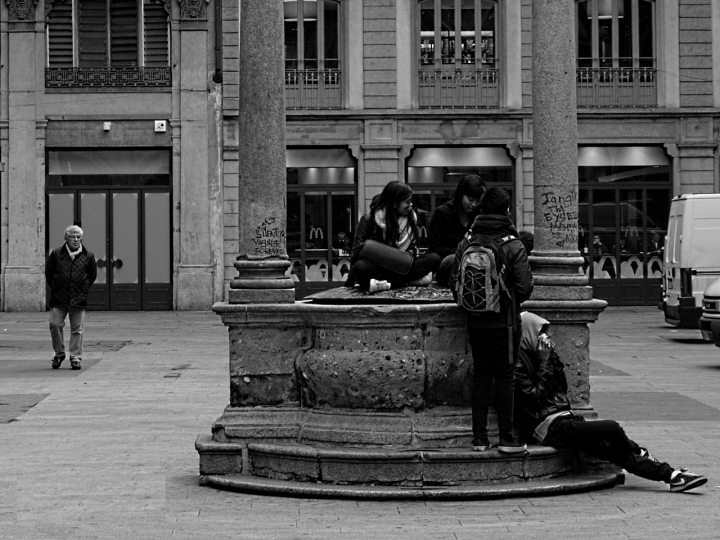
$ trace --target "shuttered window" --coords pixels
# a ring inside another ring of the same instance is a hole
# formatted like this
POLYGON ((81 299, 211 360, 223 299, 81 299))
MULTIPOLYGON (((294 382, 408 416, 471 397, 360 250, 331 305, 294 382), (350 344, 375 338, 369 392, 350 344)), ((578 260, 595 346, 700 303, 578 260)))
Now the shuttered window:
POLYGON ((169 67, 169 17, 162 2, 149 0, 55 0, 48 15, 47 24, 48 68, 139 67, 169 67))
POLYGON ((71 2, 55 3, 48 17, 48 66, 52 68, 58 68, 73 67, 74 63, 73 44, 73 11, 71 2))

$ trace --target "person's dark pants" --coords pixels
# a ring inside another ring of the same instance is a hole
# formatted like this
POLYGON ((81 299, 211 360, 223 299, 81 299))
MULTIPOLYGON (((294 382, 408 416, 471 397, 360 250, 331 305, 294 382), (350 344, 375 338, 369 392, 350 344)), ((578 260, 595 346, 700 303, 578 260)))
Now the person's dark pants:
POLYGON ((455 255, 454 253, 443 258, 441 262, 438 270, 436 276, 436 280, 439 286, 447 287, 451 269, 452 264, 455 259, 455 255))
POLYGON ((368 290, 371 279, 382 280, 388 281, 393 289, 402 287, 413 281, 421 278, 431 272, 435 272, 440 262, 440 256, 434 253, 426 253, 415 258, 408 274, 402 275, 382 267, 367 260, 361 259, 354 264, 353 269, 355 276, 355 281, 359 284, 361 289, 368 290))
POLYGON ((640 477, 655 481, 669 481, 674 469, 666 463, 655 461, 639 455, 640 451, 639 445, 628 438, 624 430, 616 421, 610 420, 586 421, 582 418, 576 417, 562 417, 555 420, 551 425, 543 444, 559 448, 573 448, 598 459, 612 463, 640 477))
POLYGON ((513 443, 514 377, 514 372, 517 361, 521 334, 518 328, 513 333, 513 348, 512 355, 508 347, 508 327, 488 328, 469 328, 468 330, 474 365, 474 375, 472 399, 472 419, 473 437, 477 444, 488 444, 487 421, 491 388, 494 379, 495 385, 494 401, 498 419, 498 426, 501 444, 513 443))

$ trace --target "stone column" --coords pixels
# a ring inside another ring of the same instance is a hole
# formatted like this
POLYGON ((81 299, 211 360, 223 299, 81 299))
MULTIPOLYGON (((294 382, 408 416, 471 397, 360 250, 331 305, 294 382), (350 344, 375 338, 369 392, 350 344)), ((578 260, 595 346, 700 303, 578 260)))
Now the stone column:
POLYGON ((240 28, 239 138, 239 254, 235 265, 239 275, 231 282, 229 296, 230 303, 294 302, 294 282, 284 274, 290 265, 286 250, 286 182, 284 64, 284 25, 282 0, 242 0, 240 28))
POLYGON ((607 302, 592 299, 592 290, 585 275, 581 273, 582 258, 578 250, 578 203, 577 136, 575 25, 573 0, 533 0, 533 156, 535 245, 530 261, 535 279, 535 289, 532 299, 523 306, 553 322, 557 352, 565 363, 573 406, 577 409, 589 409, 589 323, 596 320, 607 302))
POLYGON ((210 225, 208 130, 207 17, 207 9, 205 0, 198 2, 187 0, 178 0, 180 15, 180 118, 180 164, 181 186, 179 197, 180 205, 180 263, 177 270, 177 310, 201 310, 209 308, 213 302, 214 268, 212 260, 210 225))
POLYGON ((6 174, 7 199, 3 201, 2 220, 7 226, 7 240, 1 287, 5 304, 0 308, 9 311, 41 311, 45 309, 45 280, 44 275, 45 253, 44 124, 38 101, 44 78, 43 56, 38 53, 43 50, 42 22, 36 21, 37 2, 20 2, 16 0, 7 0, 7 57, 7 73, 8 148, 6 174))

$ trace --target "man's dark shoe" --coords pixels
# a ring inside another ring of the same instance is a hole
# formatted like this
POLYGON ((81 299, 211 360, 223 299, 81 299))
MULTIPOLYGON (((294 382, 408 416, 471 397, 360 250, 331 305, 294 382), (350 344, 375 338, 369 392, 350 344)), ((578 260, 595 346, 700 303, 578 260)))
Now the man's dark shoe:
POLYGON ((482 452, 483 452, 491 448, 490 443, 486 440, 474 439, 472 442, 472 447, 473 451, 482 452))
POLYGON ((59 369, 61 365, 65 358, 64 354, 63 356, 55 356, 52 361, 52 369, 59 369))
POLYGON ((682 468, 681 472, 668 482, 671 492, 682 492, 691 490, 701 486, 707 483, 707 478, 690 472, 682 468))
POLYGON ((72 358, 70 359, 71 367, 74 370, 79 370, 81 369, 81 365, 80 360, 79 358, 72 358))
POLYGON ((501 441, 498 447, 498 451, 502 453, 509 454, 518 454, 518 455, 527 453, 527 446, 516 441, 501 441))

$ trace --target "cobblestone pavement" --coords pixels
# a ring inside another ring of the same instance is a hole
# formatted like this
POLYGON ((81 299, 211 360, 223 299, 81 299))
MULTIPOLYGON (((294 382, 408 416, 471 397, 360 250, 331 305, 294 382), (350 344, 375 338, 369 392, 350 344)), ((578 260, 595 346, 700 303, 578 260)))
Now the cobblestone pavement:
POLYGON ((701 342, 698 331, 678 330, 664 324, 662 314, 654 308, 610 308, 591 329, 592 402, 602 417, 620 420, 632 438, 649 448, 656 457, 710 477, 707 486, 686 494, 670 494, 666 486, 627 475, 627 484, 605 491, 553 497, 470 502, 368 502, 282 498, 225 492, 198 486, 198 458, 193 445, 198 434, 207 433, 229 400, 227 333, 214 313, 88 313, 85 336, 86 348, 82 371, 50 369, 51 350, 46 313, 0 313, 0 539, 345 539, 571 539, 592 537, 606 539, 720 539, 720 451, 720 348, 701 342))

